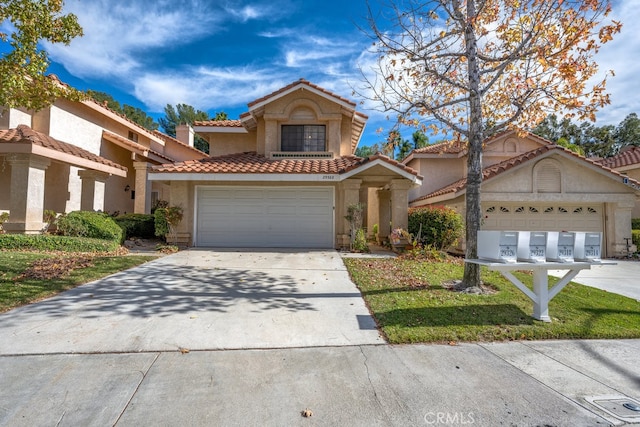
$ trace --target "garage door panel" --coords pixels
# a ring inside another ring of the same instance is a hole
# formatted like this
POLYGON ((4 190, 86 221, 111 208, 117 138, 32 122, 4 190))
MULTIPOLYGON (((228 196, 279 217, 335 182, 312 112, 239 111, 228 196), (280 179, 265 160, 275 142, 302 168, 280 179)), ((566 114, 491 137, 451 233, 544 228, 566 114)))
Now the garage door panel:
POLYGON ((280 188, 270 187, 222 187, 218 188, 200 188, 198 192, 196 235, 196 245, 201 246, 255 247, 311 247, 326 248, 333 247, 333 189, 329 187, 318 188, 296 187, 280 188))
POLYGON ((482 226, 483 230, 513 230, 546 231, 591 231, 602 232, 604 228, 603 221, 603 204, 585 204, 529 203, 517 204, 496 202, 498 203, 483 203, 483 210, 485 218, 482 226))

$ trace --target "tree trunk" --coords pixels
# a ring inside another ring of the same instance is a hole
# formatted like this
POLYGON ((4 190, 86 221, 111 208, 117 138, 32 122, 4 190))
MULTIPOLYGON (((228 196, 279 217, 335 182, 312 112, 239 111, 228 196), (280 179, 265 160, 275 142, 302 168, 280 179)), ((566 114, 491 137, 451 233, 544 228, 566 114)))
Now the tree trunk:
MULTIPOLYGON (((468 0, 467 5, 467 24, 465 30, 465 37, 470 94, 468 149, 467 168, 466 207, 466 232, 465 236, 466 242, 466 251, 465 255, 467 259, 477 259, 477 238, 481 217, 481 203, 480 190, 482 178, 482 150, 483 136, 482 113, 482 97, 480 91, 480 74, 477 55, 477 42, 473 25, 476 15, 475 4, 474 0, 468 0)), ((464 274, 461 287, 480 286, 480 265, 465 262, 464 274)))

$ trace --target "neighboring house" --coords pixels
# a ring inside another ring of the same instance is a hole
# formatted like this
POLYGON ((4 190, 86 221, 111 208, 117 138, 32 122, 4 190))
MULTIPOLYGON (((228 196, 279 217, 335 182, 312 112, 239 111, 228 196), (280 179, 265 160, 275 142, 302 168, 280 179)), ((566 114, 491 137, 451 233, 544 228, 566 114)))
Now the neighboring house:
MULTIPOLYGON (((612 169, 628 177, 637 181, 640 181, 640 147, 633 146, 629 146, 622 149, 620 153, 615 156, 599 160, 598 163, 605 167, 612 169)), ((632 212, 632 218, 640 218, 640 201, 637 200, 632 212)))
POLYGON ((331 248, 348 246, 350 226, 345 218, 348 207, 360 203, 367 205, 363 224, 371 230, 374 224, 379 224, 381 235, 388 236, 390 226, 407 228, 408 191, 422 183, 417 171, 379 154, 365 159, 353 156, 368 117, 356 111, 355 103, 304 80, 300 80, 248 104, 248 111, 237 120, 195 122, 193 129, 183 126, 176 130, 179 138, 186 142, 192 140, 194 131, 209 142, 211 157, 152 167, 149 177, 155 183, 161 183, 169 187, 171 205, 181 206, 184 210, 184 218, 179 227, 178 236, 181 241, 196 246, 246 247, 292 247, 331 248))
POLYGON ((2 227, 9 232, 38 233, 43 227, 43 210, 52 210, 58 213, 79 210, 149 213, 153 202, 159 199, 169 199, 168 190, 161 184, 148 182, 147 170, 153 165, 176 161, 204 158, 207 154, 158 132, 151 132, 93 100, 76 102, 60 99, 51 106, 37 112, 26 111, 19 109, 7 109, 0 118, 0 211, 8 211, 11 217, 2 227))
MULTIPOLYGON (((640 194, 640 182, 630 178, 532 134, 522 137, 513 132, 504 132, 485 141, 483 155, 483 181, 481 189, 482 230, 562 231, 598 231, 603 233, 605 256, 621 255, 626 248, 625 238, 631 238, 631 223, 632 211, 640 194)), ((413 151, 403 162, 425 177, 423 186, 410 192, 410 207, 444 205, 452 207, 464 216, 465 206, 467 150, 465 144, 460 142, 444 142, 413 151)))

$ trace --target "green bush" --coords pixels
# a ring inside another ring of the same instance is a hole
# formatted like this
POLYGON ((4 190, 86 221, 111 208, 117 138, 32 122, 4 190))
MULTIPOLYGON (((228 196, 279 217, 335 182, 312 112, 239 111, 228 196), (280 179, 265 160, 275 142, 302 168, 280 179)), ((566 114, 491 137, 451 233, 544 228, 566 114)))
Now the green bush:
POLYGON ((352 244, 352 250, 356 251, 357 252, 369 252, 369 248, 368 247, 364 229, 361 228, 356 231, 355 238, 352 244))
POLYGON ((153 215, 131 213, 118 216, 114 218, 114 221, 124 230, 125 238, 135 237, 142 238, 154 238, 155 234, 155 223, 153 215))
POLYGON ((637 246, 640 251, 640 230, 635 229, 633 230, 632 231, 632 243, 637 246))
POLYGON ((155 231, 155 235, 159 237, 165 237, 169 232, 169 226, 166 218, 167 214, 167 208, 160 207, 155 210, 154 215, 155 231))
POLYGON ((24 250, 47 251, 82 252, 115 252, 120 246, 119 242, 100 239, 96 239, 80 237, 75 237, 48 235, 4 234, 0 234, 0 250, 24 250))
POLYGON ((640 218, 636 218, 632 219, 632 229, 635 230, 640 230, 640 218))
POLYGON ((443 250, 455 244, 463 235, 464 227, 462 217, 452 209, 445 207, 422 207, 409 209, 408 224, 408 232, 417 239, 419 244, 432 247, 439 250, 443 250))
POLYGON ((98 212, 80 211, 74 211, 63 216, 57 220, 58 231, 64 236, 77 237, 84 237, 108 240, 112 240, 121 243, 124 241, 124 233, 122 228, 107 214, 98 212))

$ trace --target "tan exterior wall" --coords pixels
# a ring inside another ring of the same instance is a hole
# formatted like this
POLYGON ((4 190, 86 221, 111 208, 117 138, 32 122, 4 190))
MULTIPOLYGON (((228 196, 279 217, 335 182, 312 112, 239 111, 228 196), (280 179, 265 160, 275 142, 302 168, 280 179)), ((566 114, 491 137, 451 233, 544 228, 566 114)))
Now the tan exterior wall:
POLYGON ((429 159, 415 159, 409 162, 408 166, 418 171, 423 177, 423 182, 421 187, 410 190, 408 199, 412 200, 428 194, 462 178, 466 168, 465 158, 431 158, 429 159))
POLYGON ((8 129, 15 128, 19 125, 23 124, 32 127, 32 115, 26 111, 15 109, 7 109, 0 117, 0 129, 8 129))
POLYGON ((495 139, 491 143, 486 145, 483 150, 483 166, 487 167, 521 154, 534 150, 541 146, 541 143, 535 140, 528 138, 522 138, 512 134, 510 134, 503 137, 495 139))
POLYGON ((248 133, 209 133, 209 156, 217 156, 240 153, 247 152, 257 151, 256 143, 257 139, 257 131, 252 131, 248 133))

